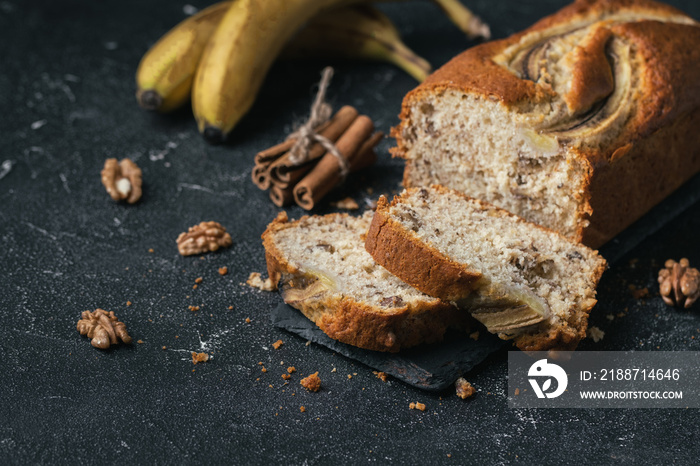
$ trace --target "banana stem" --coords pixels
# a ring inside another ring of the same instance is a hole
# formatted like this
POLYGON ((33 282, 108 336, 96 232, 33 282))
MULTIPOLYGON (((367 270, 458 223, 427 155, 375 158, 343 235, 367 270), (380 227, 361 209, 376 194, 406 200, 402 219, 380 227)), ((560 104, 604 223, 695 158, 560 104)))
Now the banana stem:
POLYGON ((439 6, 450 20, 471 39, 479 38, 490 39, 491 35, 489 26, 485 23, 476 15, 466 7, 458 0, 432 0, 435 4, 439 6))
POLYGON ((432 71, 432 67, 429 62, 416 54, 410 49, 402 43, 398 43, 394 44, 386 44, 387 47, 394 52, 387 55, 388 60, 396 65, 405 71, 413 77, 419 82, 423 82, 432 71))

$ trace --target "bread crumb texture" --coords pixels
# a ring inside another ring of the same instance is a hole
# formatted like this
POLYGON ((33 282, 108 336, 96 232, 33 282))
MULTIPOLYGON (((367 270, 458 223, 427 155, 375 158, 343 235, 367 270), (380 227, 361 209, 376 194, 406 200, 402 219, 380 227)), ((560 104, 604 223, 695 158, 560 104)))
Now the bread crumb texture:
POLYGON ((312 392, 317 392, 321 387, 321 380, 318 375, 318 371, 312 374, 302 379, 301 379, 300 383, 303 387, 312 392))

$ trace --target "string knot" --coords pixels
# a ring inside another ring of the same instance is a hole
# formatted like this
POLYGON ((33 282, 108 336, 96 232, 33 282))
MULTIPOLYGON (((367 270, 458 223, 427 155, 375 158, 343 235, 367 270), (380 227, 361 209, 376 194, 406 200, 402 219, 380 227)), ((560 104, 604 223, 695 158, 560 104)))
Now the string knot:
POLYGON ((317 129, 324 124, 329 121, 332 115, 332 108, 325 100, 325 95, 331 79, 333 75, 333 68, 327 67, 322 70, 322 76, 316 96, 311 107, 309 119, 291 134, 286 138, 296 140, 289 152, 289 160, 292 165, 300 165, 307 161, 311 147, 314 143, 318 143, 328 152, 335 156, 340 166, 340 174, 343 178, 348 174, 349 170, 348 161, 340 152, 331 140, 317 133, 317 129))

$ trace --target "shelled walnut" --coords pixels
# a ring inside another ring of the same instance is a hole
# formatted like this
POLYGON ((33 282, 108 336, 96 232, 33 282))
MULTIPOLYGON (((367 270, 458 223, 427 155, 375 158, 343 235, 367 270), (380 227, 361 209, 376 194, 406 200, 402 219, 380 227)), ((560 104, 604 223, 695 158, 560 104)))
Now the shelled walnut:
POLYGON ((232 245, 232 239, 230 235, 222 225, 217 222, 211 221, 206 222, 202 222, 188 229, 187 233, 181 233, 177 239, 178 250, 181 255, 185 256, 215 251, 222 247, 228 247, 232 245))
POLYGON ((101 180, 111 198, 116 201, 126 200, 130 204, 136 203, 140 198, 142 194, 142 171, 134 162, 127 158, 122 159, 119 163, 115 157, 106 160, 103 170, 101 172, 101 180))
POLYGON ((698 269, 689 267, 689 262, 687 258, 683 258, 678 262, 671 259, 666 261, 665 268, 660 270, 658 276, 658 281, 660 285, 660 293, 665 303, 671 306, 677 305, 688 309, 700 296, 700 272, 698 269))
POLYGON ((108 312, 99 308, 94 311, 86 311, 82 312, 81 317, 77 324, 77 329, 81 335, 85 335, 92 340, 91 345, 100 349, 106 349, 115 344, 118 344, 119 339, 125 343, 130 344, 132 339, 127 332, 125 324, 119 321, 113 311, 108 312))

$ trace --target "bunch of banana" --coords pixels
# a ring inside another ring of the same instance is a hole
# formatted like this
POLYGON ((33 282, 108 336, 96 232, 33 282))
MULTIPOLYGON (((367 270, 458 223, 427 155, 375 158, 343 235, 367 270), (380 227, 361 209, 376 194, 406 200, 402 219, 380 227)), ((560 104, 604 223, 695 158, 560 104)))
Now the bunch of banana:
MULTIPOLYGON (((270 66, 284 48, 286 56, 336 56, 389 61, 399 66, 421 82, 430 71, 430 64, 418 56, 403 43, 396 28, 386 16, 374 8, 364 5, 368 0, 235 0, 216 4, 183 21, 161 38, 143 57, 136 73, 138 103, 145 109, 167 112, 182 106, 191 98, 193 110, 200 131, 208 141, 215 143, 222 141, 252 105, 270 66)), ((454 23, 468 35, 488 37, 488 28, 457 0, 434 0, 454 23)))

